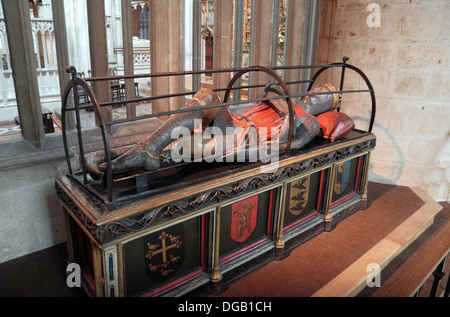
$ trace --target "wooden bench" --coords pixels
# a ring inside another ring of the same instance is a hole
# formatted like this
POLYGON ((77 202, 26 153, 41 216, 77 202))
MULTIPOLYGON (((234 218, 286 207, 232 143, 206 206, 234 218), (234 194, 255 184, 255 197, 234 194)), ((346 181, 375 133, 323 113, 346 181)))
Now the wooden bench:
MULTIPOLYGON (((52 114, 53 112, 47 108, 41 105, 41 110, 43 121, 44 129, 45 133, 53 133, 55 132, 54 127, 52 116, 52 114)), ((19 125, 21 124, 20 121, 20 117, 18 116, 14 118, 15 122, 19 125)))

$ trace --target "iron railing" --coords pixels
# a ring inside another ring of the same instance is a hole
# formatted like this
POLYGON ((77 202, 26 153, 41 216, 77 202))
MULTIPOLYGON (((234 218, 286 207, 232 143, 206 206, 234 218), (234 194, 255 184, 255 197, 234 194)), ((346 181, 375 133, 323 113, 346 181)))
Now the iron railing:
POLYGON ((289 122, 289 132, 284 155, 289 156, 293 130, 293 108, 292 99, 306 96, 323 95, 325 92, 313 93, 309 92, 319 75, 328 69, 341 68, 340 90, 327 93, 332 94, 363 93, 369 93, 371 97, 371 116, 367 133, 372 132, 376 110, 376 102, 374 89, 366 75, 358 68, 347 63, 348 59, 344 57, 343 62, 324 65, 286 66, 273 67, 255 66, 244 68, 233 68, 209 70, 203 70, 157 73, 129 75, 83 78, 77 77, 76 67, 68 66, 66 71, 73 76, 64 91, 61 116, 63 140, 69 175, 73 177, 74 173, 71 163, 71 155, 68 143, 66 117, 68 112, 75 112, 76 130, 78 142, 78 147, 81 164, 81 184, 89 188, 88 174, 85 162, 85 154, 80 115, 80 109, 94 109, 101 132, 105 154, 105 160, 107 167, 105 175, 106 179, 104 183, 107 189, 106 199, 108 203, 114 201, 113 188, 114 177, 111 164, 110 127, 114 125, 133 122, 140 120, 189 112, 193 109, 182 109, 119 119, 104 120, 101 107, 123 105, 168 98, 194 95, 196 91, 181 92, 156 96, 133 98, 117 101, 99 102, 92 87, 92 82, 128 80, 132 79, 198 75, 209 73, 213 74, 224 73, 235 74, 227 86, 211 90, 218 92, 225 92, 223 103, 202 107, 201 109, 224 107, 243 104, 254 103, 275 99, 286 99, 289 110, 288 118, 289 122), (267 85, 255 85, 233 86, 241 76, 252 72, 264 72, 273 78, 280 86, 283 92, 282 96, 247 99, 236 101, 228 101, 231 91, 246 89, 260 88, 267 85), (318 69, 311 80, 285 82, 275 71, 298 70, 304 69, 318 69), (352 90, 344 90, 345 70, 351 69, 361 76, 367 85, 368 89, 352 90), (296 94, 289 93, 288 85, 294 84, 309 84, 307 92, 296 94), (91 105, 80 105, 78 95, 79 87, 90 97, 91 105), (74 106, 68 107, 68 99, 72 92, 74 106))

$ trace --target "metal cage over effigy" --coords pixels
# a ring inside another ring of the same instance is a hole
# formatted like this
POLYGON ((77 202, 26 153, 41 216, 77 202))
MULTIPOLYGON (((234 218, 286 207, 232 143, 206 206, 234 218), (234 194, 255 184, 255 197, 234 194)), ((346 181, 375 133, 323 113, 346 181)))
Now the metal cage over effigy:
POLYGON ((255 103, 273 99, 285 99, 289 108, 289 133, 284 156, 288 156, 290 152, 290 145, 292 136, 293 116, 292 98, 325 94, 321 92, 313 93, 308 92, 313 86, 316 80, 324 71, 335 68, 342 69, 339 91, 329 92, 329 94, 369 93, 371 98, 371 115, 367 133, 371 132, 374 124, 376 109, 376 101, 374 89, 367 76, 358 68, 347 63, 348 58, 344 58, 342 63, 336 63, 325 65, 293 66, 266 67, 258 66, 236 69, 237 68, 202 71, 190 71, 163 73, 83 78, 77 76, 75 67, 69 67, 65 70, 72 75, 72 79, 68 84, 64 92, 62 110, 62 130, 64 146, 68 168, 68 175, 91 193, 107 204, 112 203, 118 199, 114 194, 114 175, 110 167, 111 162, 110 127, 119 124, 135 122, 144 119, 155 118, 192 111, 192 109, 182 109, 113 120, 109 121, 104 118, 101 109, 102 107, 117 106, 124 106, 131 103, 149 102, 159 99, 167 99, 175 97, 194 95, 195 91, 176 93, 164 95, 112 101, 100 103, 97 98, 92 87, 92 82, 111 81, 117 81, 133 79, 198 75, 208 73, 214 74, 227 73, 235 73, 226 88, 211 89, 216 92, 225 91, 225 96, 222 103, 208 106, 204 108, 226 107, 244 104, 255 103), (93 109, 100 128, 103 141, 103 145, 106 156, 107 169, 103 183, 106 187, 106 193, 102 194, 90 186, 88 180, 88 174, 84 163, 85 154, 80 117, 80 110, 93 109), (284 95, 273 97, 265 97, 233 101, 228 101, 231 91, 264 87, 266 85, 255 85, 235 86, 236 82, 244 75, 253 72, 263 72, 267 74, 282 88, 284 95), (70 153, 67 135, 68 131, 66 121, 67 115, 70 111, 75 113, 78 147, 81 168, 78 172, 73 170, 70 158, 74 155, 70 153), (285 82, 276 71, 291 70, 304 70, 307 69, 319 69, 310 80, 285 82), (368 88, 363 90, 344 90, 345 70, 350 69, 362 77, 368 88), (296 94, 289 93, 288 86, 294 84, 308 84, 307 92, 296 94), (79 96, 81 87, 82 94, 87 96, 91 103, 80 105, 79 96), (71 91, 73 96, 73 107, 67 107, 71 91))
POLYGON ((370 152, 375 148, 376 138, 372 133, 376 109, 375 92, 367 76, 344 58, 343 62, 324 65, 270 67, 252 66, 247 68, 193 71, 87 78, 77 77, 75 67, 66 68, 72 77, 65 90, 62 109, 62 131, 68 169, 68 173, 57 178, 55 186, 64 211, 69 261, 79 263, 83 272, 82 283, 88 294, 96 296, 170 296, 219 294, 228 283, 271 260, 283 260, 295 247, 323 231, 330 231, 344 218, 366 207, 370 152), (120 124, 126 127, 142 120, 191 113, 192 107, 113 120, 103 117, 102 107, 117 106, 195 95, 196 90, 155 96, 99 102, 91 83, 129 80, 134 79, 200 75, 205 73, 233 75, 227 86, 212 90, 224 93, 223 102, 194 109, 242 107, 272 100, 284 100, 287 105, 288 132, 286 142, 275 167, 265 162, 171 163, 153 171, 141 170, 118 172, 112 169, 113 156, 111 140, 113 127, 120 124), (366 131, 354 128, 341 139, 331 141, 317 136, 302 148, 292 148, 293 134, 294 100, 326 94, 340 95, 364 92, 370 96, 370 117, 366 131), (81 110, 93 110, 100 131, 106 169, 99 180, 92 180, 85 162, 88 153, 81 123, 81 110), (280 95, 230 100, 232 92, 263 88, 267 85, 241 85, 240 80, 245 74, 258 73, 267 74, 271 82, 279 86, 280 95), (311 89, 322 73, 334 69, 341 70, 339 87, 335 91, 315 92, 311 89), (292 70, 317 70, 310 80, 284 81, 277 72, 292 70), (345 75, 348 70, 356 72, 367 85, 367 89, 344 90, 345 75), (307 88, 305 93, 290 93, 289 85, 303 84, 307 88), (70 113, 74 113, 76 131, 70 132, 66 121, 70 113), (78 96, 80 92, 87 96, 88 104, 80 104, 78 96), (69 98, 72 93, 74 102, 69 107, 69 98))

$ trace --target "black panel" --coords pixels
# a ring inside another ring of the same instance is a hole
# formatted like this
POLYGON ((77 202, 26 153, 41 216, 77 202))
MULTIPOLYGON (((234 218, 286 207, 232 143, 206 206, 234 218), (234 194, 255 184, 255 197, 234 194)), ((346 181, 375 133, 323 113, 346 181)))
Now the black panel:
POLYGON ((299 220, 310 214, 316 210, 319 197, 320 182, 321 176, 321 171, 315 173, 299 179, 295 181, 288 183, 287 186, 285 207, 284 220, 284 227, 299 220))
POLYGON ((160 230, 156 232, 129 242, 125 243, 123 247, 123 255, 125 290, 126 296, 134 296, 147 292, 167 283, 183 276, 197 269, 201 266, 201 217, 197 217, 176 225, 160 230))
POLYGON ((335 168, 334 183, 331 188, 332 192, 332 202, 344 197, 352 192, 354 192, 355 188, 356 179, 359 157, 337 164, 335 168))

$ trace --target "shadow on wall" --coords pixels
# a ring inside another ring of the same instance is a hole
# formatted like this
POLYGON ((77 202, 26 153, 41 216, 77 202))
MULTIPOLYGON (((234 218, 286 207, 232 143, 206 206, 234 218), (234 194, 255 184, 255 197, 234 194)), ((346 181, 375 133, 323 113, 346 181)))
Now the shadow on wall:
MULTIPOLYGON (((405 163, 405 160, 402 152, 396 140, 392 134, 384 127, 378 123, 374 121, 374 128, 376 128, 380 131, 385 134, 392 144, 396 152, 391 155, 394 157, 395 153, 398 158, 396 166, 388 175, 380 175, 372 172, 372 181, 374 181, 388 184, 392 184, 396 185, 402 174, 405 163)), ((362 117, 358 116, 352 118, 355 122, 362 122, 368 125, 369 123, 369 119, 362 117)), ((371 164, 373 164, 373 160, 371 160, 371 164)))

